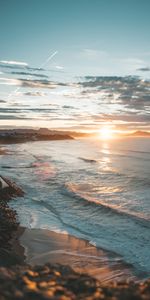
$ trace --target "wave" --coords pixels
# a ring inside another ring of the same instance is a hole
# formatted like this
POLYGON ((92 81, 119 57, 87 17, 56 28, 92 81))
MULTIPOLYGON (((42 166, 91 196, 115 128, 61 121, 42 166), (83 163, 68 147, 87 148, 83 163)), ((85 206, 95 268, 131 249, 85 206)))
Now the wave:
POLYGON ((141 185, 150 187, 150 179, 146 177, 142 177, 123 173, 114 171, 113 170, 112 168, 111 172, 107 171, 106 171, 100 174, 104 175, 116 177, 122 180, 124 180, 124 179, 130 182, 131 186, 133 184, 137 186, 141 185))
POLYGON ((65 185, 62 193, 75 199, 78 201, 82 202, 82 205, 85 206, 91 206, 95 207, 103 213, 109 214, 116 215, 129 219, 131 219, 135 222, 139 223, 142 226, 148 228, 150 228, 150 220, 145 217, 139 213, 130 212, 126 210, 120 209, 119 208, 119 207, 115 205, 111 205, 105 204, 98 200, 94 198, 79 192, 73 184, 67 183, 65 185))
POLYGON ((20 166, 11 166, 3 165, 5 166, 1 166, 1 168, 6 169, 23 169, 30 168, 28 169, 33 168, 37 167, 34 165, 20 166))
MULTIPOLYGON (((118 152, 116 153, 112 153, 108 155, 110 156, 114 157, 112 156, 116 157, 117 155, 117 157, 128 158, 137 160, 141 160, 142 159, 144 161, 149 161, 150 160, 150 156, 149 158, 147 157, 139 156, 135 156, 127 154, 122 154, 118 152)), ((101 152, 103 153, 102 150, 101 152)))
POLYGON ((119 183, 121 181, 124 183, 126 179, 127 183, 136 186, 136 189, 139 186, 143 185, 144 187, 147 186, 149 187, 150 185, 150 179, 147 177, 140 177, 140 174, 136 175, 133 175, 129 173, 123 173, 116 170, 118 169, 112 168, 111 168, 107 170, 101 170, 99 174, 97 173, 93 173, 93 169, 91 174, 90 171, 91 170, 86 170, 87 175, 91 175, 90 174, 96 178, 102 176, 102 179, 113 180, 119 179, 119 183))
POLYGON ((110 153, 106 153, 105 150, 101 150, 98 152, 108 156, 109 157, 117 157, 128 158, 137 160, 142 159, 144 161, 149 161, 150 159, 150 152, 142 151, 126 150, 120 150, 116 152, 115 150, 113 153, 113 151, 110 153), (145 157, 142 155, 137 155, 139 156, 132 155, 132 153, 134 154, 138 153, 136 154, 145 154, 149 156, 145 157))
MULTIPOLYGON (((88 235, 88 232, 87 232, 76 226, 66 222, 58 211, 54 206, 47 202, 43 200, 39 200, 32 198, 32 201, 37 202, 35 203, 41 206, 42 205, 48 210, 59 220, 61 224, 68 228, 70 228, 74 230, 79 232, 84 235, 88 235)), ((92 238, 92 236, 94 235, 90 234, 92 238)))
POLYGON ((79 159, 84 161, 88 163, 96 163, 98 161, 95 159, 86 158, 82 157, 78 157, 79 159))
POLYGON ((145 151, 135 150, 127 149, 125 150, 119 149, 120 152, 129 152, 136 153, 149 154, 150 156, 150 151, 145 151))

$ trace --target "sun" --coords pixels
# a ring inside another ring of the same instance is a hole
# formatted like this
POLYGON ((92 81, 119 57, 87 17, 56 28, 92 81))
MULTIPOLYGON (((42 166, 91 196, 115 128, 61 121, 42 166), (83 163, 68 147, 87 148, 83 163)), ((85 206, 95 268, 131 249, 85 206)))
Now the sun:
POLYGON ((100 138, 103 139, 112 139, 113 137, 113 133, 114 133, 111 127, 105 126, 101 128, 100 131, 100 138))

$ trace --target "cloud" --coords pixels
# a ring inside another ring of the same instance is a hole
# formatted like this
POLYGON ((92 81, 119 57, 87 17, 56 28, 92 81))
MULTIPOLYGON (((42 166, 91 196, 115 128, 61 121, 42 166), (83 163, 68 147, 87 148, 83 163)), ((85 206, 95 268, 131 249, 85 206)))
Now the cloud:
MULTIPOLYGON (((64 67, 59 65, 55 65, 54 68, 49 69, 45 69, 45 67, 48 63, 58 52, 59 51, 55 51, 55 52, 51 54, 45 62, 39 67, 32 67, 27 64, 29 63, 17 61, 11 61, 1 60, 0 63, 0 67, 4 69, 9 70, 7 69, 14 70, 9 74, 16 75, 35 76, 35 77, 48 78, 48 76, 47 74, 43 74, 39 73, 42 71, 51 72, 64 72, 64 67), (19 72, 18 70, 24 70, 19 72)), ((1 72, 0 72, 1 75, 3 73, 1 72)), ((5 72, 8 73, 10 72, 5 72)))
POLYGON ((43 97, 47 95, 48 94, 41 92, 38 91, 34 92, 27 92, 20 95, 30 96, 39 97, 43 97))
POLYGON ((121 114, 117 113, 115 114, 110 113, 106 114, 102 114, 92 115, 91 117, 91 121, 94 127, 95 126, 100 126, 106 124, 106 123, 112 126, 117 130, 135 130, 139 128, 145 129, 145 130, 149 129, 150 131, 150 115, 143 114, 141 115, 133 114, 132 116, 128 113, 126 113, 122 111, 122 113, 121 114))
POLYGON ((0 103, 6 103, 6 101, 4 100, 0 100, 0 103))
POLYGON ((54 67, 58 70, 63 70, 65 68, 62 66, 57 65, 54 67))
POLYGON ((86 57, 92 59, 103 57, 108 56, 108 53, 106 51, 94 49, 89 48, 85 48, 84 50, 83 48, 82 54, 86 57))
POLYGON ((31 80, 19 79, 20 83, 20 85, 24 87, 37 88, 46 88, 51 89, 55 88, 59 86, 66 86, 66 84, 65 83, 57 82, 50 81, 45 79, 46 80, 42 79, 44 80, 31 80))
POLYGON ((88 97, 92 92, 92 97, 98 95, 99 99, 99 102, 101 102, 100 99, 104 102, 108 104, 119 104, 128 108, 138 110, 145 109, 145 106, 150 106, 150 81, 143 80, 138 77, 134 76, 127 76, 123 77, 111 76, 106 77, 100 76, 87 76, 83 78, 83 81, 80 81, 79 84, 83 88, 81 92, 84 96, 88 97))
POLYGON ((20 108, 17 104, 17 107, 7 107, 9 108, 4 107, 0 107, 0 119, 5 120, 19 120, 23 119, 30 120, 44 120, 49 119, 54 120, 57 115, 59 120, 60 118, 60 117, 57 112, 58 109, 56 108, 52 108, 46 109, 48 108, 31 107, 27 107, 27 108, 21 105, 20 104, 20 108))
POLYGON ((31 71, 35 72, 36 71, 40 72, 41 71, 45 71, 45 69, 41 67, 32 67, 28 65, 29 64, 25 62, 9 61, 5 61, 1 60, 0 63, 0 67, 4 69, 11 69, 15 70, 19 69, 23 70, 22 69, 31 71))
POLYGON ((63 105, 63 108, 66 109, 75 109, 75 107, 73 106, 67 105, 63 105))
POLYGON ((141 67, 143 68, 138 68, 137 71, 145 72, 149 72, 150 71, 150 67, 141 67))
POLYGON ((25 67, 29 65, 25 62, 15 61, 13 61, 1 60, 0 63, 0 64, 7 65, 20 66, 25 67))
POLYGON ((17 79, 3 78, 1 76, 0 80, 0 84, 5 85, 16 85, 14 86, 18 85, 16 86, 20 85, 21 85, 21 84, 20 80, 17 79))
MULTIPOLYGON (((11 115, 5 114, 0 114, 0 120, 18 120, 25 119, 21 116, 11 115)), ((31 119, 29 118, 24 118, 27 119, 31 119)))
MULTIPOLYGON (((29 108, 24 108, 20 110, 20 108, 12 108, 8 107, 10 108, 0 108, 0 112, 6 112, 13 113, 17 113, 21 111, 22 112, 30 112, 34 111, 39 112, 49 112, 58 110, 58 108, 43 108, 35 107, 37 108, 33 107, 35 108, 29 107, 31 108, 27 107, 29 108)), ((21 106, 22 108, 22 105, 21 106)))
MULTIPOLYGON (((13 100, 15 101, 7 101, 7 105, 0 105, 0 115, 3 116, 2 119, 13 119, 46 120, 53 121, 52 124, 65 124, 61 126, 78 126, 91 129, 98 128, 103 124, 107 123, 118 128, 133 128, 134 126, 144 128, 150 127, 150 80, 144 80, 137 76, 90 76, 80 77, 80 79, 75 78, 73 83, 64 83, 60 81, 53 81, 46 78, 24 78, 24 76, 34 75, 29 69, 18 71, 13 70, 9 73, 18 77, 18 75, 22 75, 22 77, 17 79, 13 78, 0 78, 0 84, 15 85, 19 86, 14 94, 19 96, 13 100), (37 98, 47 96, 43 101, 37 98), (34 101, 28 97, 35 97, 34 101), (47 106, 53 104, 54 105, 49 107, 47 106), (22 91, 18 91, 21 87, 22 91), (20 96, 27 96, 25 97, 18 97, 20 96)), ((41 73, 36 72, 34 73, 38 75, 41 73)), ((0 99, 4 99, 2 95, 0 99)))
POLYGON ((115 76, 87 76, 80 79, 79 86, 81 87, 80 92, 81 96, 80 101, 83 99, 84 101, 91 102, 91 114, 89 111, 89 116, 84 118, 98 127, 103 123, 107 122, 116 126, 124 127, 124 129, 128 127, 133 129, 142 127, 143 128, 150 128, 150 80, 144 80, 137 76, 127 76, 123 77, 115 76))
POLYGON ((31 76, 43 78, 48 78, 48 76, 44 74, 28 72, 22 72, 12 71, 11 74, 14 75, 20 75, 31 76))
POLYGON ((67 86, 67 83, 57 82, 50 81, 46 79, 24 79, 22 78, 18 79, 2 78, 1 76, 0 80, 0 84, 7 85, 13 85, 32 88, 38 88, 53 89, 60 86, 67 86))
POLYGON ((92 118, 95 121, 110 121, 108 122, 115 121, 119 121, 135 123, 137 122, 140 123, 150 122, 150 115, 142 114, 131 114, 133 115, 123 112, 120 114, 105 114, 97 115, 93 115, 92 118))

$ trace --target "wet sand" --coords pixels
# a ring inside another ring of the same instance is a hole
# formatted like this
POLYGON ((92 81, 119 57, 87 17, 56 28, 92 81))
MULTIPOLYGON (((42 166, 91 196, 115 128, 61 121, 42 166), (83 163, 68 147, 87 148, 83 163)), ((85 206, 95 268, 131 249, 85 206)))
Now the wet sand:
POLYGON ((81 299, 94 300, 104 299, 115 300, 131 299, 138 300, 150 300, 150 280, 136 282, 136 280, 128 281, 133 278, 132 269, 121 261, 116 260, 115 254, 98 249, 87 242, 70 236, 52 232, 47 230, 31 229, 21 228, 17 220, 16 212, 9 207, 7 202, 13 198, 11 197, 23 196, 23 191, 7 178, 6 183, 10 186, 0 190, 0 283, 0 299, 7 300, 18 299, 22 300, 37 299, 46 300, 50 299, 63 300, 77 300, 81 299), (24 248, 21 246, 25 246, 26 262, 32 265, 26 264, 24 260, 24 248), (20 236, 21 247, 18 240, 20 236), (47 260, 51 263, 44 264, 47 260), (90 278, 89 274, 95 276, 90 278), (113 282, 107 282, 113 279, 113 282), (118 279, 123 281, 117 282, 118 279), (83 272, 87 274, 79 274, 83 272))
POLYGON ((25 248, 26 262, 32 265, 41 265, 45 263, 50 263, 54 264, 58 263, 62 265, 69 265, 73 269, 79 273, 86 273, 98 279, 102 282, 107 282, 111 280, 119 280, 132 279, 136 280, 136 278, 131 267, 127 265, 118 257, 115 254, 107 252, 97 248, 86 241, 74 237, 67 234, 56 233, 45 229, 26 229, 23 233, 20 238, 21 245, 25 248))

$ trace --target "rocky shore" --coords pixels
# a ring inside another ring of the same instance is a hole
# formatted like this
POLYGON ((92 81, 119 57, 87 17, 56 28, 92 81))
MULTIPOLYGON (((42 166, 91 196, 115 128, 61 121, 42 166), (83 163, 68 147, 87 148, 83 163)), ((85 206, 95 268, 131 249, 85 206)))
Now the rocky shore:
POLYGON ((0 177, 0 182, 1 186, 0 191, 0 266, 10 266, 19 263, 23 263, 23 259, 22 254, 20 257, 18 254, 15 248, 15 243, 17 240, 20 231, 19 228, 19 224, 16 217, 16 212, 11 209, 8 204, 12 197, 21 196, 23 196, 23 191, 12 182, 2 177, 0 177), (3 185, 5 185, 4 189, 3 185))
POLYGON ((12 182, 4 177, 1 177, 0 194, 0 300, 25 299, 23 300, 37 299, 45 300, 52 299, 66 300, 75 299, 83 299, 93 300, 99 299, 118 300, 116 299, 125 300, 150 300, 150 280, 142 282, 114 282, 105 284, 85 274, 80 274, 74 271, 68 266, 64 266, 57 264, 47 264, 40 266, 32 266, 25 264, 23 251, 21 252, 16 246, 18 235, 21 230, 17 221, 16 214, 12 209, 10 209, 7 202, 13 197, 19 196, 23 196, 23 191, 12 182))
POLYGON ((32 129, 16 129, 0 130, 0 144, 6 144, 25 143, 31 141, 40 141, 59 140, 69 140, 74 138, 70 135, 70 134, 58 131, 54 131, 42 128, 38 130, 32 129))
POLYGON ((102 284, 95 279, 84 274, 81 275, 73 271, 70 267, 58 265, 53 265, 47 264, 43 266, 37 266, 33 267, 27 266, 17 266, 9 268, 0 268, 0 286, 1 300, 10 299, 8 300, 16 299, 31 300, 29 299, 44 300, 52 299, 59 300, 80 300, 78 299, 96 300, 100 299, 115 300, 119 299, 122 300, 139 300, 141 299, 146 300, 150 300, 150 280, 143 282, 145 283, 123 282, 117 283, 113 282, 106 285, 102 284))

